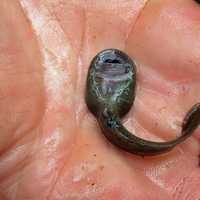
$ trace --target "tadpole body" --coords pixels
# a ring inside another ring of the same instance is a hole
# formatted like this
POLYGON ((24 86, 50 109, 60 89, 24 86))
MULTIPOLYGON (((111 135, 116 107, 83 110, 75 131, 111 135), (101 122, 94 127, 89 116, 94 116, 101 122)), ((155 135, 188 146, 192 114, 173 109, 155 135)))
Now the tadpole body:
POLYGON ((133 104, 135 98, 136 84, 136 65, 128 55, 121 51, 116 49, 107 49, 102 51, 95 56, 92 61, 88 72, 86 88, 86 103, 89 109, 93 114, 95 116, 104 135, 111 143, 128 152, 143 156, 152 155, 157 155, 171 150, 178 144, 182 142, 191 135, 200 123, 200 103, 194 105, 187 113, 183 121, 182 128, 182 135, 173 140, 168 142, 156 142, 145 140, 134 135, 127 130, 122 124, 120 120, 130 109, 133 104))

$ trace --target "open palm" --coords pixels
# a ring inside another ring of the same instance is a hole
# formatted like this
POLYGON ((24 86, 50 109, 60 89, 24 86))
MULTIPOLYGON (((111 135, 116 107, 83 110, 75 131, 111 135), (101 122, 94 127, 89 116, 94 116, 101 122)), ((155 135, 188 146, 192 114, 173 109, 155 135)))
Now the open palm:
POLYGON ((134 200, 196 200, 200 199, 200 170, 198 156, 200 152, 199 142, 200 134, 199 128, 192 137, 169 153, 160 156, 144 158, 123 152, 108 142, 102 134, 95 119, 87 109, 84 99, 85 83, 87 72, 91 59, 100 51, 107 48, 117 48, 126 52, 136 62, 138 76, 136 98, 134 106, 123 121, 126 127, 135 134, 146 139, 164 141, 175 137, 180 132, 182 120, 185 114, 192 105, 200 101, 199 89, 200 85, 200 6, 192 0, 159 0, 155 1, 139 0, 9 0, 1 0, 0 7, 0 102, 0 200, 134 200))

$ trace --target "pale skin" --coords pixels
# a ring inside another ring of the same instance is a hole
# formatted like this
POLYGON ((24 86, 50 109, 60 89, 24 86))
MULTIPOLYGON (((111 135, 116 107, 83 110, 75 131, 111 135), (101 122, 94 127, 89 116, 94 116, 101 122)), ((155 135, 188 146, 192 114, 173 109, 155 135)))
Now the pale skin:
POLYGON ((123 152, 108 142, 102 134, 94 117, 88 110, 84 100, 85 82, 90 61, 99 51, 108 48, 117 48, 126 52, 136 62, 138 75, 135 105, 123 120, 125 126, 133 133, 144 138, 157 141, 163 141, 171 139, 180 133, 182 119, 191 106, 200 100, 200 42, 200 5, 191 0, 112 0, 108 1, 88 0, 0 0, 0 7, 0 111, 0 200, 7 200, 118 200, 198 200, 200 196, 200 169, 199 164, 200 144, 200 129, 196 130, 194 135, 170 152, 160 156, 144 158, 123 152))

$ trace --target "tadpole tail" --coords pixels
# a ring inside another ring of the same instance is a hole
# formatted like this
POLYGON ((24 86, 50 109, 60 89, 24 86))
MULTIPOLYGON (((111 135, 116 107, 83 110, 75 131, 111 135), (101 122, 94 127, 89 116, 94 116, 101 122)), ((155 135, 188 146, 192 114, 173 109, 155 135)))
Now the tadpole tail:
POLYGON ((103 133, 105 136, 111 143, 128 152, 144 156, 151 156, 156 155, 170 151, 172 149, 178 144, 182 142, 190 136, 198 126, 200 123, 200 103, 198 103, 193 106, 188 112, 185 117, 183 121, 182 130, 182 135, 173 140, 168 142, 155 142, 146 140, 138 137, 129 132, 122 124, 119 117, 110 110, 106 108, 102 111, 99 115, 98 121, 103 133))

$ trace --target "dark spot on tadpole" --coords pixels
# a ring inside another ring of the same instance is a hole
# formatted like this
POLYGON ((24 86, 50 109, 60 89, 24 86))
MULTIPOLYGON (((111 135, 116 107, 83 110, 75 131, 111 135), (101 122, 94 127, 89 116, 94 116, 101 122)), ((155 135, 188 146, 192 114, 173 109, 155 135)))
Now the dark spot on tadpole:
POLYGON ((121 64, 121 61, 116 59, 108 59, 103 62, 108 63, 115 64, 116 63, 121 64))

